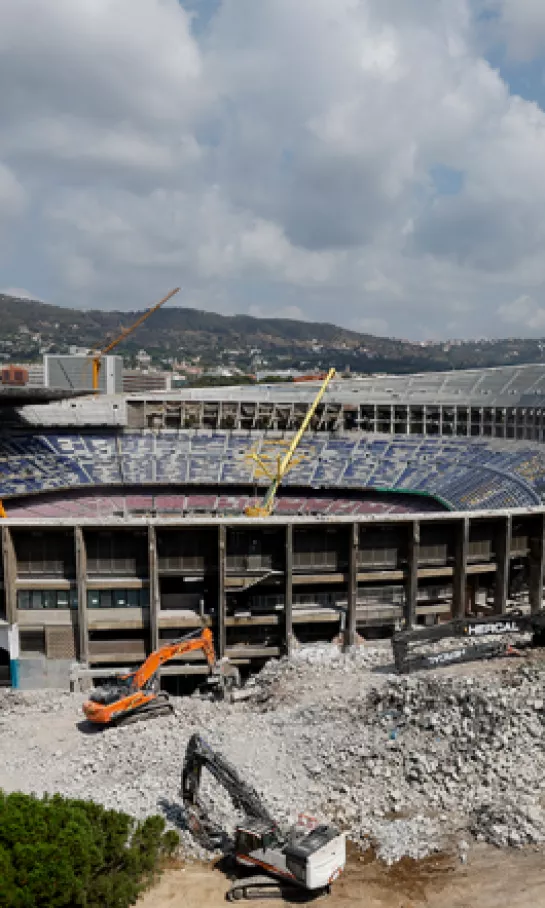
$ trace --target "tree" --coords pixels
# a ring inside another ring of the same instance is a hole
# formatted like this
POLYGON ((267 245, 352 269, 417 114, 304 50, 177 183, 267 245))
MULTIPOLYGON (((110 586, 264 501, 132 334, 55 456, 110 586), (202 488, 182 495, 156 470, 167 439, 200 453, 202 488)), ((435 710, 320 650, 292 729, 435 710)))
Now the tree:
POLYGON ((172 831, 164 832, 165 821, 157 815, 139 823, 125 813, 107 810, 94 802, 65 799, 58 795, 41 799, 20 793, 6 794, 0 791, 0 905, 12 908, 127 908, 134 903, 159 866, 162 858, 173 853, 178 845, 178 835, 172 831))

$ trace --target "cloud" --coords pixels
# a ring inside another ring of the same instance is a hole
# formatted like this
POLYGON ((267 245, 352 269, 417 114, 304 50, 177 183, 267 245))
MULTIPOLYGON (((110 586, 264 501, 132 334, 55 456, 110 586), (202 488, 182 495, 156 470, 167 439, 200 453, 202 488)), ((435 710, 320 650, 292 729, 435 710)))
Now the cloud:
MULTIPOLYGON (((180 303, 207 309, 290 313, 403 336, 438 336, 448 323, 450 335, 487 334, 502 299, 539 298, 545 279, 543 209, 545 202, 545 114, 537 105, 515 96, 483 55, 475 9, 494 13, 497 30, 512 28, 511 53, 533 53, 545 48, 545 6, 525 0, 291 0, 214 0, 198 18, 196 2, 172 0, 22 0, 0 6, 0 117, 0 231, 4 225, 1 265, 4 285, 27 283, 55 303, 130 308, 145 305, 171 286, 183 285, 180 303)), ((529 332, 543 330, 534 312, 525 323, 529 332)))
POLYGON ((0 293, 7 296, 11 296, 20 299, 37 300, 38 298, 36 295, 26 289, 17 287, 7 287, 0 290, 0 293))
POLYGON ((536 331, 541 332, 545 331, 545 307, 539 306, 529 295, 523 295, 509 303, 504 304, 498 308, 498 314, 504 323, 508 325, 516 326, 517 335, 519 334, 522 328, 533 332, 536 331))
POLYGON ((489 12, 495 13, 497 17, 496 26, 499 36, 505 41, 511 58, 522 61, 530 60, 545 49, 545 6, 541 0, 488 0, 486 6, 489 12))
POLYGON ((270 309, 260 305, 249 305, 248 314, 254 317, 263 318, 272 318, 298 320, 304 320, 304 312, 296 305, 270 309))

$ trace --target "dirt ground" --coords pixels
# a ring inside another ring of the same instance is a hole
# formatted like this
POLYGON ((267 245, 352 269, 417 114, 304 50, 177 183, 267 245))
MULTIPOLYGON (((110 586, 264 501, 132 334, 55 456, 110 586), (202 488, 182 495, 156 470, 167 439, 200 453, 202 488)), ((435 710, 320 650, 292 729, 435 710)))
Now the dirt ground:
MULTIPOLYGON (((507 852, 480 845, 472 852, 466 866, 450 856, 439 856, 420 861, 405 860, 390 868, 371 858, 352 853, 344 875, 335 883, 330 897, 316 903, 332 908, 421 908, 538 908, 545 905, 545 851, 536 849, 507 852)), ((137 908, 219 908, 225 903, 225 893, 230 883, 214 865, 190 864, 184 867, 166 871, 157 885, 139 900, 137 908)), ((280 908, 288 903, 281 900, 268 900, 262 904, 280 908)))

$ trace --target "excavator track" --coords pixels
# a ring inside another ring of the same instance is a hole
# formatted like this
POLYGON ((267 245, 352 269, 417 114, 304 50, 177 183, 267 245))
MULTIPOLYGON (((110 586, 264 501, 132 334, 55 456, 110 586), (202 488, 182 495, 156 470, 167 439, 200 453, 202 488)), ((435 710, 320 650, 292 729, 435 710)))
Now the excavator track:
POLYGON ((170 702, 166 699, 161 698, 159 702, 153 701, 129 713, 114 719, 111 724, 116 727, 122 727, 142 721, 146 721, 152 718, 173 714, 174 708, 170 702))
POLYGON ((263 875, 259 875, 238 880, 232 884, 226 895, 226 900, 231 902, 245 900, 288 899, 293 902, 315 900, 330 893, 330 886, 311 892, 299 886, 263 875))

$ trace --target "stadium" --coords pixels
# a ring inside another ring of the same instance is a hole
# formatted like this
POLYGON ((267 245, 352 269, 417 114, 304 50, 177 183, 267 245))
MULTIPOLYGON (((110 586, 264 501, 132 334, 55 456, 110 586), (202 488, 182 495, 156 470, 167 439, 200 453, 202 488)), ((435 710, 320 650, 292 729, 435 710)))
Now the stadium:
MULTIPOLYGON (((77 675, 100 677, 139 662, 160 643, 202 626, 212 627, 218 653, 249 669, 290 651, 299 642, 343 636, 346 643, 399 628, 470 614, 499 614, 513 605, 538 611, 542 602, 545 546, 544 463, 545 365, 333 381, 314 416, 269 518, 246 518, 244 508, 264 492, 266 480, 258 475, 248 453, 274 457, 301 424, 317 388, 291 384, 183 390, 177 393, 64 399, 69 395, 0 391, 0 497, 3 503, 0 617, 0 671, 4 683, 24 688, 69 686, 77 675)), ((174 690, 206 671, 205 663, 186 659, 162 668, 163 683, 174 690)))

